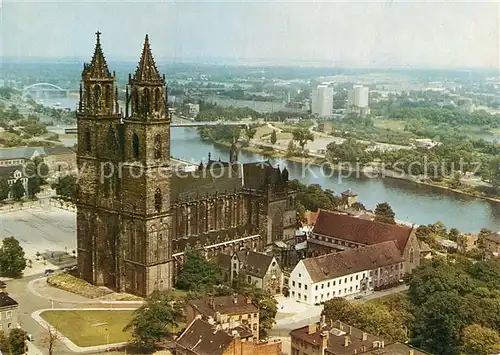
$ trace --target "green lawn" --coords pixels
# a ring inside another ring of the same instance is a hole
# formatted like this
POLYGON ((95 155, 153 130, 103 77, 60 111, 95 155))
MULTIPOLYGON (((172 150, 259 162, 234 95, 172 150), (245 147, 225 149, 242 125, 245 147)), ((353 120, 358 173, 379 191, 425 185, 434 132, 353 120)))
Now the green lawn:
POLYGON ((384 119, 375 119, 373 120, 375 128, 376 127, 383 128, 387 128, 398 131, 403 131, 405 127, 406 123, 407 122, 394 120, 384 119))
POLYGON ((88 310, 80 310, 76 311, 68 310, 62 311, 46 311, 41 313, 41 317, 53 326, 78 346, 83 347, 125 342, 131 341, 131 332, 124 332, 123 329, 129 322, 132 318, 133 310, 129 311, 120 311, 106 310, 100 311, 88 310), (107 335, 109 333, 109 340, 107 335))

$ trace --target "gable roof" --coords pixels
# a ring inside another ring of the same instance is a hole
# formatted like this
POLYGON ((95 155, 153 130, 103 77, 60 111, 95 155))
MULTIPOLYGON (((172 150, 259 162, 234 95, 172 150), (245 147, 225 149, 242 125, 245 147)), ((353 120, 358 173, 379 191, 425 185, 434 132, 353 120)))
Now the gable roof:
POLYGON ((13 166, 4 166, 0 167, 0 176, 10 178, 15 171, 23 171, 23 166, 21 165, 15 165, 13 166))
POLYGON ((55 146, 53 147, 44 147, 43 150, 44 150, 46 155, 57 155, 70 154, 75 153, 73 150, 67 147, 63 146, 55 146))
POLYGON ((313 231, 315 233, 353 242, 366 245, 370 245, 393 240, 401 252, 404 250, 412 231, 412 227, 394 224, 388 224, 369 220, 361 219, 356 217, 329 211, 321 210, 319 214, 315 225, 313 231))
POLYGON ((17 301, 16 301, 12 298, 6 293, 2 292, 0 292, 0 308, 5 307, 17 306, 18 305, 17 301))
POLYGON ((229 334, 221 330, 214 329, 212 325, 200 319, 195 319, 179 337, 176 341, 177 345, 199 355, 222 355, 224 352, 234 340, 229 334))
POLYGON ((273 257, 265 254, 252 251, 242 250, 237 253, 237 256, 240 262, 243 263, 243 267, 246 274, 260 278, 263 278, 266 274, 267 271, 273 260, 273 257))
POLYGON ((484 239, 497 243, 500 243, 500 233, 493 233, 489 235, 484 237, 484 239))
POLYGON ((258 308, 251 302, 251 300, 242 295, 209 297, 199 300, 192 300, 188 303, 201 314, 206 317, 215 317, 216 313, 234 315, 240 314, 257 313, 259 312, 258 308))
POLYGON ((328 254, 302 260, 313 282, 319 282, 354 273, 400 263, 403 261, 401 254, 394 241, 390 241, 354 249, 337 253, 328 254))
POLYGON ((41 155, 45 154, 44 153, 43 148, 37 147, 18 147, 14 148, 0 148, 0 160, 23 159, 27 160, 31 159, 36 152, 41 155))

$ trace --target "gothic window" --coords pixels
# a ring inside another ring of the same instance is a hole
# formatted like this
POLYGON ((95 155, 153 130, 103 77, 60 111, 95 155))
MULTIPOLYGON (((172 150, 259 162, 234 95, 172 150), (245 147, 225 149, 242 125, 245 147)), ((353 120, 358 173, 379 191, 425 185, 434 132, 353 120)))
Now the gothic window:
POLYGON ((156 111, 158 111, 160 107, 160 102, 161 100, 160 89, 158 88, 155 89, 154 107, 156 111))
POLYGON ((205 204, 203 203, 201 203, 198 208, 199 218, 199 233, 204 233, 206 230, 206 213, 205 204))
POLYGON ((107 145, 109 150, 111 151, 114 149, 115 139, 115 134, 113 129, 111 128, 109 128, 108 132, 107 141, 107 145))
POLYGON ((273 217, 272 222, 272 233, 271 237, 273 242, 275 241, 282 240, 283 230, 283 217, 280 211, 276 211, 273 217))
POLYGON ((413 265, 414 261, 414 250, 412 247, 410 250, 409 260, 411 264, 412 263, 413 265))
POLYGON ((132 97, 133 107, 134 113, 138 113, 139 109, 139 100, 137 88, 133 88, 132 93, 132 97))
POLYGON ((149 112, 150 102, 150 92, 148 88, 146 88, 143 90, 144 108, 144 112, 149 112))
POLYGON ((132 142, 133 156, 135 160, 138 160, 140 156, 139 145, 139 139, 136 133, 134 133, 133 136, 132 142))
POLYGON ((106 108, 110 108, 111 106, 111 85, 106 85, 105 90, 105 102, 106 108))
POLYGON ((157 134, 154 139, 154 158, 156 159, 160 159, 162 155, 162 147, 161 136, 158 134, 157 134))
POLYGON ((155 193, 154 200, 155 198, 155 208, 157 212, 160 212, 162 208, 162 195, 160 189, 158 188, 155 193))
POLYGON ((87 128, 85 131, 84 143, 85 145, 85 150, 86 152, 90 152, 91 150, 91 137, 90 132, 87 128))
POLYGON ((95 108, 98 109, 100 108, 101 89, 100 85, 95 85, 93 89, 94 98, 95 108))

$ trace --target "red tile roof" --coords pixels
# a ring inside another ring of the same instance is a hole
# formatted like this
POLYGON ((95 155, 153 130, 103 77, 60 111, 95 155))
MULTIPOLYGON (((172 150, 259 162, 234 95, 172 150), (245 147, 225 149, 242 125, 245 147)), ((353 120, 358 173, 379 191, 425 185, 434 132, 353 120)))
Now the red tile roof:
POLYGON ((401 252, 404 250, 412 231, 411 227, 394 224, 389 224, 368 220, 362 219, 344 214, 321 210, 317 219, 313 232, 314 233, 352 242, 366 245, 370 245, 393 240, 401 252))
POLYGON ((302 261, 314 283, 366 270, 371 270, 378 268, 401 263, 403 260, 401 254, 394 241, 390 241, 354 249, 337 253, 328 254, 316 257, 305 259, 302 261))

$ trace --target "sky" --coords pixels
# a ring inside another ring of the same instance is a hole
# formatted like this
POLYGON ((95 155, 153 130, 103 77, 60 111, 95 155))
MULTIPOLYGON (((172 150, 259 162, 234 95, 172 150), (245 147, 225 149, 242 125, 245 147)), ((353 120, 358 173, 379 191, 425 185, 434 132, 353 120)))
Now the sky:
POLYGON ((95 42, 95 31, 102 31, 101 40, 106 57, 115 60, 133 60, 139 58, 145 33, 149 34, 152 50, 157 60, 213 62, 223 64, 228 61, 240 63, 305 64, 353 67, 500 68, 500 12, 498 3, 446 1, 436 2, 410 1, 331 1, 327 2, 297 1, 214 1, 156 2, 137 0, 133 2, 106 0, 83 1, 3 0, 1 7, 1 56, 20 59, 71 57, 85 59, 91 57, 95 42))

